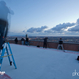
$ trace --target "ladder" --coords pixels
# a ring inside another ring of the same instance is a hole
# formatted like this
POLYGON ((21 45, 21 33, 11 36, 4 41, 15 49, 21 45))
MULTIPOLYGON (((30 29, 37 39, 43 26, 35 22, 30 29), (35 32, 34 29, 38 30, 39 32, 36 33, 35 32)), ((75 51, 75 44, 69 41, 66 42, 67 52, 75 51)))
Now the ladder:
POLYGON ((15 67, 16 70, 17 68, 17 67, 13 56, 11 48, 9 42, 5 43, 4 42, 3 49, 1 50, 0 59, 0 72, 1 70, 2 62, 4 57, 8 57, 8 59, 11 67, 12 63, 10 56, 12 57, 13 63, 15 67), (6 56, 3 54, 8 54, 6 56))

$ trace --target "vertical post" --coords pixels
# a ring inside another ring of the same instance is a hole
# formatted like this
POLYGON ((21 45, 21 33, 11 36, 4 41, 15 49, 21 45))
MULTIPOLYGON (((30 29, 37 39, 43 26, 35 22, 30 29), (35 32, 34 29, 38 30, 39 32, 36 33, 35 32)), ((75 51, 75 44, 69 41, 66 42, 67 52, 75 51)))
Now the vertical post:
POLYGON ((15 69, 17 69, 14 58, 11 50, 9 42, 8 41, 8 45, 10 52, 12 55, 11 54, 13 61, 13 63, 15 67, 15 69))
MULTIPOLYGON (((11 62, 10 56, 8 56, 9 62, 11 66, 12 64, 12 60, 11 62)), ((8 55, 9 55, 9 53, 6 45, 7 56, 8 55)))
POLYGON ((0 72, 1 70, 1 69, 3 58, 5 51, 5 46, 2 50, 2 52, 0 58, 0 72))

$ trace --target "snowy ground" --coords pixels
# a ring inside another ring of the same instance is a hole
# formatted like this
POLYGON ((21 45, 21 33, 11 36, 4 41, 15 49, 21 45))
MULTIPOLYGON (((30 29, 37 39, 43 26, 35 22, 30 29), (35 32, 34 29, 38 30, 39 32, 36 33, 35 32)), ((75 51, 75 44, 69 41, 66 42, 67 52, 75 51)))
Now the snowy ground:
POLYGON ((79 54, 77 53, 79 52, 72 53, 69 51, 71 53, 68 53, 68 50, 66 53, 62 51, 58 51, 55 49, 46 49, 34 47, 26 46, 11 44, 11 47, 13 54, 17 67, 17 69, 14 68, 14 65, 10 66, 8 60, 8 59, 6 56, 3 60, 2 67, 2 71, 6 71, 4 72, 11 77, 13 79, 79 79, 78 73, 75 74, 77 75, 73 76, 72 77, 72 73, 76 71, 77 72, 79 72, 79 64, 77 60, 75 60, 79 54))

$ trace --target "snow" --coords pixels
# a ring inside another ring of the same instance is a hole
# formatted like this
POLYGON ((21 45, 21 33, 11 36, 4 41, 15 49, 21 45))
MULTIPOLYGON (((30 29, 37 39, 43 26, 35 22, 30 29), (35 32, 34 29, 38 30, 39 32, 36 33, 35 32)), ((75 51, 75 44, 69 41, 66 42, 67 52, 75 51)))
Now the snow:
POLYGON ((66 52, 61 51, 54 49, 47 49, 39 48, 31 46, 26 46, 20 45, 10 44, 12 51, 17 67, 17 69, 15 69, 14 65, 10 66, 9 64, 8 57, 6 57, 3 59, 2 68, 1 70, 3 71, 13 79, 79 79, 79 76, 77 74, 74 76, 72 76, 72 73, 75 72, 76 69, 76 72, 79 72, 79 62, 76 60, 75 59, 77 58, 78 54, 78 52, 72 51, 76 53, 75 54, 73 53, 68 53, 68 51, 66 52))

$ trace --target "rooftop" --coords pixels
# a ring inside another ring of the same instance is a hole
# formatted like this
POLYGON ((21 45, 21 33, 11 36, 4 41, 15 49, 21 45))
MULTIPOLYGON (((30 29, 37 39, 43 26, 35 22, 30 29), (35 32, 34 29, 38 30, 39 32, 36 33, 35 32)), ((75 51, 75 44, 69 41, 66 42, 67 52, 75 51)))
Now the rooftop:
POLYGON ((75 60, 79 54, 79 52, 70 51, 66 51, 64 52, 60 50, 54 49, 49 49, 49 48, 47 49, 39 48, 32 46, 27 46, 19 45, 11 44, 10 43, 11 47, 14 57, 17 67, 17 69, 14 68, 14 65, 10 66, 9 65, 8 59, 7 57, 3 59, 2 67, 2 71, 6 71, 4 72, 11 77, 13 79, 79 79, 79 76, 77 75, 73 76, 72 73, 75 72, 76 69, 76 72, 79 72, 79 64, 77 60, 75 60))

